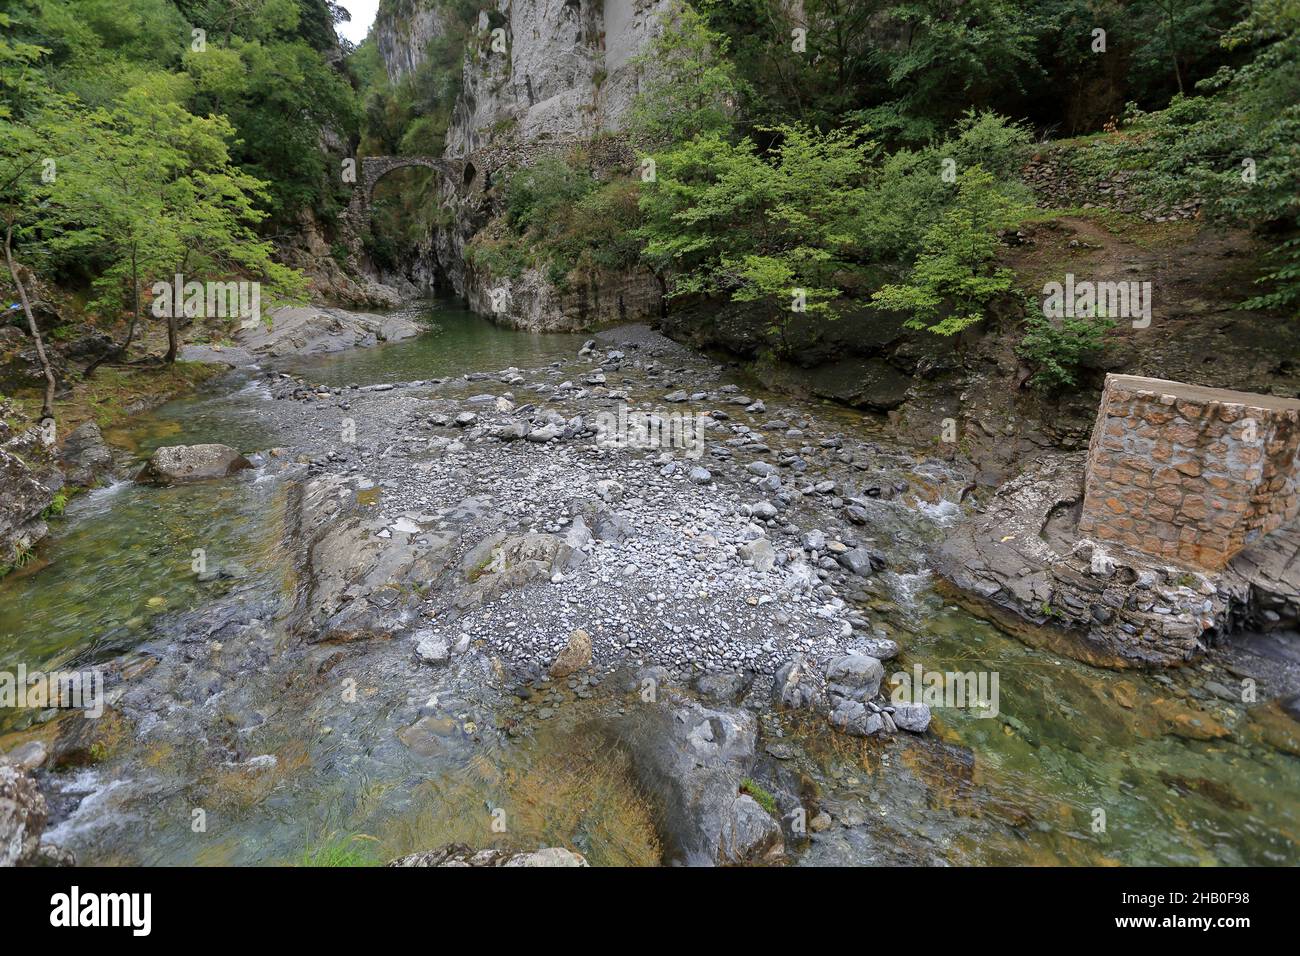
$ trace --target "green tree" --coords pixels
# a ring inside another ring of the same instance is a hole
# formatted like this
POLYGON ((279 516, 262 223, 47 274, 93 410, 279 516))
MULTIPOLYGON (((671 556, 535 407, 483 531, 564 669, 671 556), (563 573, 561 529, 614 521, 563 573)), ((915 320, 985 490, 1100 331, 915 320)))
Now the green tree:
POLYGON ((770 331, 779 337, 791 315, 805 311, 833 318, 833 301, 842 294, 836 279, 853 268, 859 247, 852 223, 864 195, 863 183, 873 148, 862 129, 821 132, 796 124, 762 130, 778 142, 766 157, 749 138, 733 144, 714 131, 656 156, 656 178, 641 193, 643 257, 661 274, 671 277, 670 295, 726 295, 734 301, 762 303, 771 321, 770 331))
POLYGON ((659 30, 652 42, 636 61, 646 76, 645 84, 634 104, 628 128, 632 140, 647 149, 661 148, 672 143, 683 142, 699 135, 729 130, 743 88, 727 55, 729 42, 726 36, 710 28, 704 18, 684 0, 679 0, 661 14, 659 30))
MULTIPOLYGON (((86 370, 90 375, 101 361, 126 355, 142 315, 141 294, 144 286, 179 273, 198 280, 254 276, 262 280, 268 297, 300 295, 304 284, 301 275, 272 261, 270 243, 257 238, 252 227, 265 216, 254 203, 265 196, 265 185, 231 163, 226 143, 234 134, 229 122, 220 116, 197 117, 148 86, 131 91, 117 108, 67 116, 54 133, 63 150, 57 179, 46 188, 47 204, 36 221, 53 236, 47 241, 53 251, 98 257, 108 265, 94 282, 99 293, 96 306, 109 310, 130 309, 125 340, 86 370)), ((178 316, 168 319, 168 363, 175 360, 179 347, 178 316)))
POLYGON ((977 166, 960 174, 956 199, 924 236, 921 253, 905 283, 885 285, 871 297, 875 307, 908 313, 907 327, 947 336, 953 335, 981 321, 989 304, 1008 295, 1013 288, 1014 272, 995 263, 1000 231, 1016 226, 1030 210, 994 189, 994 176, 977 166))
POLYGON ((293 222, 299 210, 307 207, 327 212, 345 205, 340 175, 320 146, 325 130, 344 137, 357 128, 358 114, 354 94, 344 78, 302 40, 246 39, 236 36, 227 48, 210 44, 205 51, 188 51, 184 56, 184 68, 195 83, 190 106, 196 114, 219 113, 227 117, 238 134, 231 147, 232 159, 248 173, 269 184, 262 198, 274 224, 293 222))
MULTIPOLYGON (((0 218, 3 222, 5 263, 17 295, 46 381, 41 414, 42 421, 52 419, 56 379, 13 252, 15 235, 25 236, 31 225, 31 210, 38 187, 38 175, 47 176, 50 172, 51 149, 48 128, 51 117, 62 117, 69 108, 69 100, 50 91, 36 65, 49 50, 33 44, 10 40, 0 34, 0 218)), ((0 28, 10 29, 14 22, 7 14, 0 13, 0 28)))

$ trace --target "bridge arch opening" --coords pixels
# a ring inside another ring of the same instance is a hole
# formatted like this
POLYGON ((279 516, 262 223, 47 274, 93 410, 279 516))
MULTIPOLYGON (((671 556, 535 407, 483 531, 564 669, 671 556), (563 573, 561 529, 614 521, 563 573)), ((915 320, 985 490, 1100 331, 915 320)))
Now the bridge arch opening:
POLYGON ((431 156, 379 156, 375 157, 363 157, 361 162, 362 172, 361 181, 351 203, 352 207, 360 211, 368 209, 374 198, 374 190, 379 181, 395 170, 410 168, 425 168, 438 173, 445 172, 447 164, 442 160, 431 156))

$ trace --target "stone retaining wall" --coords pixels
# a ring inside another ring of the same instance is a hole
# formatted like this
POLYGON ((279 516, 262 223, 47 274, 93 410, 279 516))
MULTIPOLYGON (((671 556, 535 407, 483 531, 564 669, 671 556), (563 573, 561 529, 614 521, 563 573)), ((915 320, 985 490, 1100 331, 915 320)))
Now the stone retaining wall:
POLYGON ((1296 517, 1298 454, 1300 450, 1300 401, 1141 377, 1108 374, 1089 451, 1080 534, 1101 542, 1112 542, 1157 557, 1213 571, 1223 567, 1240 549, 1296 517))

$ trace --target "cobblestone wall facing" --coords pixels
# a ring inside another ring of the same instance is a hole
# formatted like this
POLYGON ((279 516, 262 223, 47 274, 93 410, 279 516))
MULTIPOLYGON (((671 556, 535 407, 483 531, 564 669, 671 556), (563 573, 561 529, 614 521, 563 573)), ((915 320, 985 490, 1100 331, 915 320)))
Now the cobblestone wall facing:
POLYGON ((1108 374, 1089 451, 1080 534, 1098 541, 1115 543, 1153 556, 1209 570, 1220 569, 1245 546, 1296 517, 1300 440, 1300 401, 1142 377, 1108 374))

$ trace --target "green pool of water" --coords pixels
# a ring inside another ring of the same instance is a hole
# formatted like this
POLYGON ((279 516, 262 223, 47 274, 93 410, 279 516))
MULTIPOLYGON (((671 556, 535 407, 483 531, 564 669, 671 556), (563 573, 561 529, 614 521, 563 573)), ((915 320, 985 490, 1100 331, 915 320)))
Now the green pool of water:
POLYGON ((292 369, 315 383, 333 386, 407 381, 459 376, 468 372, 494 372, 511 366, 523 369, 534 368, 574 356, 588 336, 559 333, 530 333, 495 325, 453 301, 437 300, 422 304, 418 310, 420 323, 427 325, 429 331, 413 339, 332 355, 312 357, 292 363, 292 369))
MULTIPOLYGON (((1159 865, 1294 865, 1300 862, 1300 760, 1257 742, 1244 709, 1215 703, 1205 712, 1146 674, 1100 670, 1027 646, 963 612, 939 606, 907 650, 907 663, 920 662, 929 670, 999 673, 999 711, 997 717, 980 717, 970 710, 939 710, 943 736, 974 753, 971 780, 991 803, 1005 804, 1016 825, 1002 828, 998 839, 960 842, 952 848, 955 862, 990 864, 1037 863, 1159 865)), ((955 813, 966 809, 956 787, 951 791, 955 813)))

